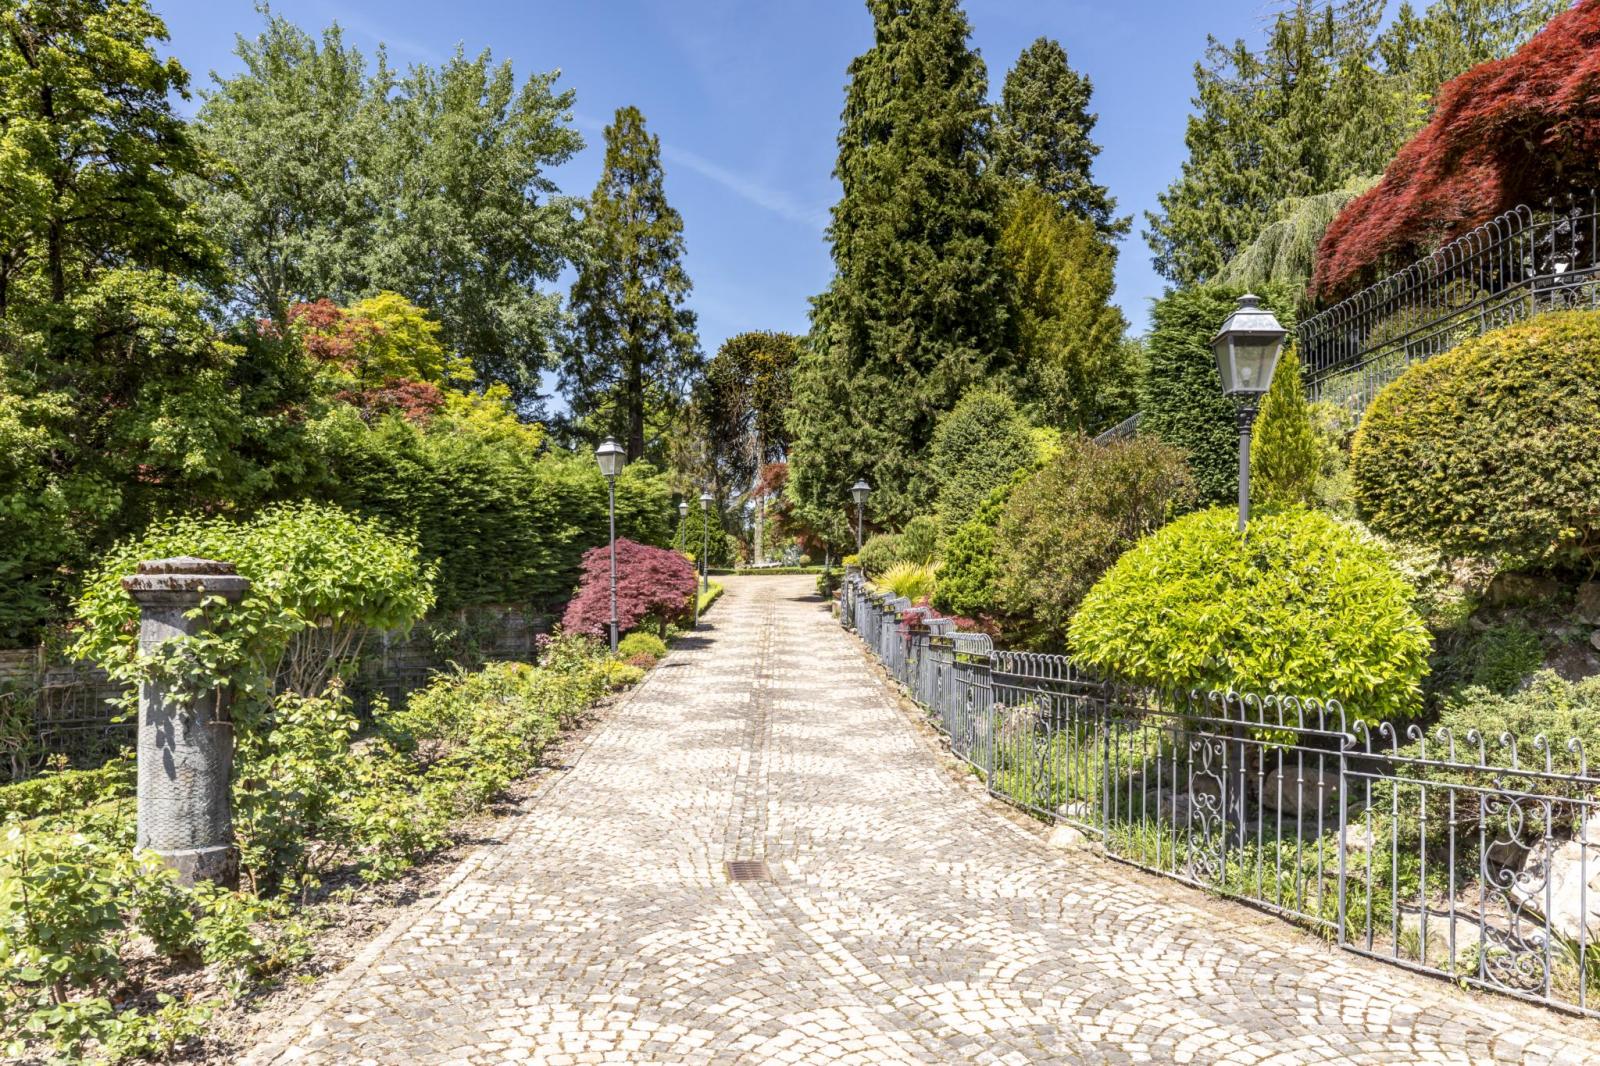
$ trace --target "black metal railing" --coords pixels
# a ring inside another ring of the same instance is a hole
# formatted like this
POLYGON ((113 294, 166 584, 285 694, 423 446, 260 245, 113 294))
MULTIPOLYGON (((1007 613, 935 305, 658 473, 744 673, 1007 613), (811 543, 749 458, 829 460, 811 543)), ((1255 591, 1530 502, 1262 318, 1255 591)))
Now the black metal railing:
POLYGON ((1332 701, 1223 693, 1162 694, 1093 677, 1064 656, 995 650, 987 636, 956 631, 951 621, 876 591, 852 571, 840 591, 840 616, 945 734, 953 752, 983 776, 991 793, 1047 821, 1074 826, 1109 856, 1264 909, 1314 930, 1354 953, 1600 1018, 1600 887, 1600 821, 1600 777, 1577 739, 1435 732, 1365 722, 1332 701))
POLYGON ((1600 198, 1592 191, 1538 208, 1516 207, 1326 310, 1306 319, 1297 330, 1300 357, 1311 399, 1341 404, 1357 419, 1379 390, 1411 365, 1451 349, 1465 339, 1549 310, 1600 307, 1600 198))

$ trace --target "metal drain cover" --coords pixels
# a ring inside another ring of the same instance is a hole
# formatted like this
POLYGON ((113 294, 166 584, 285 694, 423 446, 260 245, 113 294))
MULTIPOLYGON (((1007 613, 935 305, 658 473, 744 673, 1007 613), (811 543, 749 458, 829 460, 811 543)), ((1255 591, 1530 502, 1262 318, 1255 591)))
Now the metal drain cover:
POLYGON ((726 862, 726 870, 729 880, 735 882, 758 882, 771 880, 771 874, 764 860, 735 860, 726 862))

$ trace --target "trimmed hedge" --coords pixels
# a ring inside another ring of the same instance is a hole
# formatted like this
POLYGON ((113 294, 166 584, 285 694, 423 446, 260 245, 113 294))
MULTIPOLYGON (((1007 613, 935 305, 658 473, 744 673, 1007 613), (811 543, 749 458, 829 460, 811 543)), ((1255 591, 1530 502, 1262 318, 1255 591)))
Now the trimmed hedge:
MULTIPOLYGON (((782 576, 813 575, 822 573, 825 568, 820 566, 811 566, 742 568, 708 567, 708 574, 718 576, 782 576)), ((831 568, 838 570, 838 564, 831 568)))
POLYGON ((1413 590, 1376 540, 1358 528, 1316 511, 1293 509, 1252 518, 1247 537, 1238 535, 1234 508, 1214 508, 1186 516, 1141 541, 1118 561, 1086 596, 1070 627, 1071 652, 1085 665, 1120 679, 1169 691, 1222 690, 1339 700, 1353 720, 1402 722, 1418 715, 1431 641, 1412 604, 1413 590))
MULTIPOLYGON (((393 415, 368 426, 348 407, 314 424, 307 430, 320 473, 306 494, 382 520, 392 529, 415 532, 424 559, 436 562, 438 610, 445 611, 471 605, 526 603, 548 608, 564 602, 577 584, 584 551, 607 541, 607 486, 592 457, 555 450, 537 456, 522 443, 458 425, 427 431, 393 415)), ((644 462, 628 465, 617 480, 617 535, 653 546, 671 542, 673 513, 669 480, 644 462)))
POLYGON ((1381 392, 1366 413, 1353 441, 1353 472, 1358 506, 1374 529, 1394 537, 1433 545, 1450 555, 1488 557, 1512 567, 1571 564, 1600 558, 1600 311, 1555 312, 1468 340, 1453 350, 1410 368, 1381 392))

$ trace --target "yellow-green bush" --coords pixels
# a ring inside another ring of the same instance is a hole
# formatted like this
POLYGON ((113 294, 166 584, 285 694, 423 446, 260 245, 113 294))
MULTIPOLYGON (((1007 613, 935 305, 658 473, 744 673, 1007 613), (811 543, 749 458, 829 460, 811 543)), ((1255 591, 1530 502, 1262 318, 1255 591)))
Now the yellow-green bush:
POLYGON ((1600 311, 1556 312, 1468 340, 1451 351, 1411 368, 1377 395, 1353 441, 1353 473, 1358 507, 1375 529, 1393 537, 1430 544, 1453 556, 1491 557, 1515 565, 1560 565, 1595 559, 1600 552, 1600 311))
POLYGON ((642 631, 634 631, 622 637, 618 646, 617 657, 626 662, 630 662, 637 657, 643 657, 653 661, 663 658, 667 652, 666 642, 654 634, 642 631))
POLYGON ((1292 508, 1252 519, 1247 538, 1238 535, 1234 508, 1216 508, 1188 515, 1139 542, 1112 567, 1084 599, 1070 626, 1071 651, 1085 665, 1123 680, 1170 690, 1226 690, 1339 700, 1353 719, 1405 721, 1421 710, 1420 682, 1427 668, 1429 637, 1411 602, 1413 591, 1381 545, 1356 527, 1319 512, 1292 508))
POLYGON ((914 604, 921 603, 934 595, 936 584, 935 567, 909 562, 900 562, 891 567, 876 579, 876 583, 881 589, 894 595, 904 597, 914 604))

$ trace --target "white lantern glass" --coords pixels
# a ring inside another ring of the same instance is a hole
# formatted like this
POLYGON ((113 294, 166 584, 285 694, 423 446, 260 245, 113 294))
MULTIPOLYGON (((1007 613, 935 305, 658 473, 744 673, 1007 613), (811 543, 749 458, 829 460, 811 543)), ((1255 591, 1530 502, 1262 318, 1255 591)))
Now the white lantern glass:
POLYGON ((1261 308, 1259 298, 1252 294, 1239 297, 1237 308, 1231 313, 1212 343, 1224 394, 1231 396, 1258 396, 1268 391, 1287 333, 1270 310, 1261 308))
POLYGON ((624 465, 625 451, 614 439, 609 437, 597 447, 595 455, 601 471, 606 478, 613 478, 619 475, 624 465))

